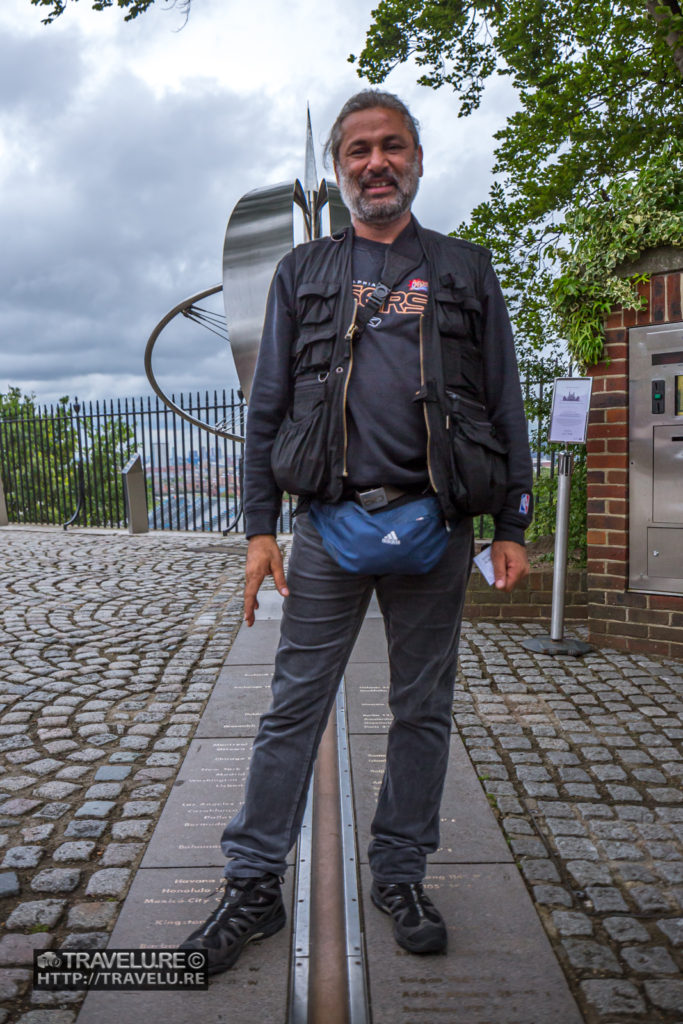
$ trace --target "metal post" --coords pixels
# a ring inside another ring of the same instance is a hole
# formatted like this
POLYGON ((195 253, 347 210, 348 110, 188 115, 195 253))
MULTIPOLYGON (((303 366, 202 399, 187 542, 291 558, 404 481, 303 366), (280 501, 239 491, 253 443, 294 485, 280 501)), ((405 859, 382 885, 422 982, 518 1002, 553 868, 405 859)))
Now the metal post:
POLYGON ((573 455, 565 451, 559 454, 554 559, 554 569, 552 599, 551 626, 550 638, 554 641, 563 640, 565 596, 567 565, 569 521, 571 481, 573 466, 573 455))
POLYGON ((557 465, 558 483, 557 494, 553 584, 552 592, 551 631, 549 636, 540 636, 530 637, 521 642, 524 648, 533 652, 551 655, 567 655, 580 656, 593 650, 592 646, 580 640, 564 638, 564 618, 568 547, 571 480, 573 466, 573 455, 566 450, 559 454, 557 465))
POLYGON ((145 476, 141 454, 137 452, 122 469, 122 475, 128 523, 128 530, 130 534, 146 533, 149 529, 145 476))
POLYGON ((5 526, 9 525, 9 521, 7 507, 1 475, 0 477, 0 526, 5 526))

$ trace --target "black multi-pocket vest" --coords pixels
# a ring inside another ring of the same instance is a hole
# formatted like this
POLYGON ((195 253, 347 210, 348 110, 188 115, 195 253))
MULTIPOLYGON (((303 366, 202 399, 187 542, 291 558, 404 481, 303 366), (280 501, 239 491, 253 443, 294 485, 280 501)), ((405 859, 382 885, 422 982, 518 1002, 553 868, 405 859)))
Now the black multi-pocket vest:
MULTIPOLYGON (((339 501, 345 489, 346 429, 346 394, 353 361, 355 303, 352 288, 352 232, 348 230, 295 249, 295 285, 294 306, 298 328, 289 363, 293 381, 293 400, 273 446, 271 463, 275 479, 282 490, 331 502, 339 501)), ((458 518, 463 514, 452 444, 452 413, 464 401, 484 410, 475 417, 481 423, 484 437, 492 434, 484 406, 484 371, 480 343, 482 281, 491 257, 484 248, 422 228, 415 220, 418 243, 424 252, 429 268, 429 300, 419 319, 421 366, 421 385, 413 400, 423 404, 428 440, 426 457, 431 486, 438 496, 446 519, 458 518)), ((415 264, 414 258, 405 260, 407 270, 415 264)))

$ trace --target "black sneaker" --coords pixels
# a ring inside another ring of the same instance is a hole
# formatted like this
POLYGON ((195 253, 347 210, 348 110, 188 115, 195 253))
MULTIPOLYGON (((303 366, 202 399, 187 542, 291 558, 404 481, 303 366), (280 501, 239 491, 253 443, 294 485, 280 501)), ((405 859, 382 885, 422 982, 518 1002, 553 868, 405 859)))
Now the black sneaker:
POLYGON ((280 930, 285 925, 286 915, 280 890, 281 880, 277 875, 267 874, 258 877, 240 879, 226 878, 224 897, 203 925, 192 933, 178 948, 184 950, 205 950, 208 955, 208 973, 213 974, 222 972, 232 967, 239 957, 244 946, 252 940, 269 936, 280 930))
POLYGON ((394 935, 399 945, 413 953, 430 953, 445 952, 447 944, 447 930, 442 916, 425 894, 421 883, 399 883, 383 885, 373 880, 371 891, 371 899, 375 906, 394 918, 394 935))

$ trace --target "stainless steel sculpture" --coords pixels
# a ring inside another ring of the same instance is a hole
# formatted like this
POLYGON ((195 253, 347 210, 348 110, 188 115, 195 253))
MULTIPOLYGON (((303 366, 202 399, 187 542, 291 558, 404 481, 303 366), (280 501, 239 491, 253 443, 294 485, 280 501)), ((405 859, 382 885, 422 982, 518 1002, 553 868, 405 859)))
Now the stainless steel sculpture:
POLYGON ((295 206, 303 217, 304 237, 307 241, 323 235, 323 210, 327 206, 330 233, 334 233, 349 224, 349 216, 336 183, 323 178, 318 185, 310 117, 308 111, 307 123, 304 184, 299 179, 254 190, 244 195, 237 203, 227 225, 223 253, 223 283, 198 293, 174 307, 155 327, 147 343, 145 354, 145 370, 151 386, 164 403, 177 414, 200 428, 229 439, 243 439, 228 431, 224 424, 205 423, 177 405, 163 392, 154 375, 152 365, 153 349, 164 328, 176 317, 183 316, 201 324, 227 340, 231 347, 242 394, 248 400, 259 346, 269 285, 277 263, 294 246, 295 206), (203 299, 220 292, 222 287, 226 321, 198 305, 203 299))
POLYGON ((222 316, 218 318, 207 310, 197 304, 203 300, 221 291, 222 286, 219 284, 189 297, 170 310, 156 325, 147 342, 144 357, 144 363, 146 375, 153 389, 165 405, 183 419, 202 429, 222 437, 235 440, 242 440, 241 437, 228 431, 223 423, 210 424, 203 422, 175 403, 163 391, 157 381, 152 368, 152 356, 155 344, 164 329, 179 315, 198 323, 222 337, 229 344, 227 327, 222 316))

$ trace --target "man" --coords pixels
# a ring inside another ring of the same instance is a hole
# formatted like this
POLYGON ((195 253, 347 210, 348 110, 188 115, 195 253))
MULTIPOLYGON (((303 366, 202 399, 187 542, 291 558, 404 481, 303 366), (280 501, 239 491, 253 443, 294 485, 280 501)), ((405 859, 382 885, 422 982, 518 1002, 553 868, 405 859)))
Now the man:
POLYGON ((369 852, 373 904, 393 917, 396 941, 413 953, 445 951, 446 924, 422 889, 427 854, 439 847, 439 809, 448 756, 452 699, 461 617, 473 546, 472 518, 457 508, 458 481, 450 448, 451 415, 461 400, 487 413, 508 453, 502 508, 497 513, 492 555, 497 587, 510 591, 529 571, 522 537, 530 519, 531 463, 513 344, 503 300, 486 249, 421 228, 410 212, 424 165, 416 122, 397 96, 369 89, 348 100, 333 126, 327 146, 353 228, 298 247, 282 260, 273 278, 249 409, 245 500, 248 546, 244 618, 252 626, 260 583, 269 574, 286 600, 272 686, 273 698, 254 743, 243 808, 224 830, 221 847, 227 858, 225 895, 216 911, 182 946, 208 950, 210 972, 230 968, 249 939, 274 934, 286 921, 280 890, 287 854, 297 839, 315 756, 342 675, 374 589, 385 620, 391 670, 389 702, 394 718, 388 735, 386 770, 373 823, 369 852), (355 501, 368 509, 397 507, 425 495, 433 495, 448 529, 443 555, 428 572, 369 575, 343 569, 330 554, 307 509, 355 501), (287 581, 275 536, 282 488, 304 496, 297 516, 287 581), (371 317, 360 327, 363 307, 387 274, 393 278, 371 317))

